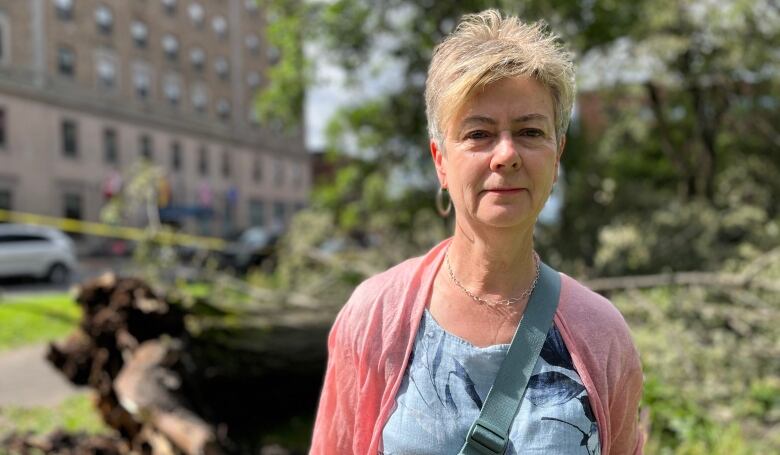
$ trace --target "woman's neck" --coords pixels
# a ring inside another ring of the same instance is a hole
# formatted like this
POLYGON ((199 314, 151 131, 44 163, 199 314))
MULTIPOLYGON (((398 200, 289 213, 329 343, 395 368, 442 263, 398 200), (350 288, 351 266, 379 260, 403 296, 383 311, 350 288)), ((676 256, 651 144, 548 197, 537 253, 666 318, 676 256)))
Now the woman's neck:
POLYGON ((515 229, 498 229, 483 233, 476 233, 456 223, 455 235, 447 253, 454 276, 468 289, 481 297, 494 300, 516 297, 531 285, 536 275, 533 246, 533 225, 520 233, 515 229))

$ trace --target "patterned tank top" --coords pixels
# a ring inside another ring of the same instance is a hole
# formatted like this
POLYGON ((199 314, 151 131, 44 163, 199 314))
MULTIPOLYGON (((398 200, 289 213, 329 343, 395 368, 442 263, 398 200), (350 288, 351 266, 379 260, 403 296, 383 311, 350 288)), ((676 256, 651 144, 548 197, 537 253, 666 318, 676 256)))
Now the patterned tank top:
MULTIPOLYGON (((443 330, 426 309, 416 336, 411 356, 396 398, 396 405, 383 430, 383 448, 380 453, 386 455, 457 454, 465 442, 465 436, 479 414, 483 401, 492 385, 510 345, 504 344, 480 348, 443 330)), ((565 455, 572 454, 593 455, 600 454, 598 428, 585 387, 573 365, 570 354, 554 324, 547 335, 540 357, 535 366, 521 406, 510 431, 510 440, 505 454, 548 454, 565 455)))

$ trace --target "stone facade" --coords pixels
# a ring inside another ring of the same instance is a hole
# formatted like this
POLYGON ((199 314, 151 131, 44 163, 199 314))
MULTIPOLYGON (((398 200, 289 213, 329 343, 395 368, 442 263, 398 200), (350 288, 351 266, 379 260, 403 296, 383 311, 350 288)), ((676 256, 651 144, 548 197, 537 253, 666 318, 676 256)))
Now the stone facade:
POLYGON ((263 40, 266 19, 253 0, 0 0, 0 208, 57 216, 74 216, 96 221, 105 199, 103 191, 112 175, 125 175, 146 154, 154 164, 164 167, 171 192, 167 215, 177 217, 188 231, 218 236, 251 225, 270 225, 286 222, 293 212, 306 204, 310 186, 309 160, 301 133, 291 138, 258 123, 252 114, 252 101, 275 54, 263 40), (195 219, 194 213, 204 214, 203 207, 212 215, 195 219))

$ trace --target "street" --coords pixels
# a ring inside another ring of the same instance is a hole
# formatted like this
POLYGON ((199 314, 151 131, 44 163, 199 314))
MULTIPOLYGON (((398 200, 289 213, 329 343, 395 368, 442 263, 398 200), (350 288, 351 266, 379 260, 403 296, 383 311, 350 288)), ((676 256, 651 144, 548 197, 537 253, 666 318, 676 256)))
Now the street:
POLYGON ((0 353, 0 406, 53 406, 82 389, 73 385, 44 358, 49 344, 36 344, 0 353))
MULTIPOLYGON (((54 406, 81 389, 74 386, 49 364, 45 357, 47 343, 39 343, 0 353, 0 406, 54 406)), ((14 298, 47 294, 67 291, 70 286, 98 276, 106 271, 114 271, 118 273, 126 273, 131 267, 131 260, 127 258, 107 257, 88 257, 79 259, 79 268, 73 274, 70 285, 53 285, 42 280, 28 278, 0 279, 0 305, 5 298, 14 298)))
POLYGON ((81 257, 79 261, 79 266, 71 277, 70 284, 64 285, 55 285, 39 279, 27 278, 6 278, 0 279, 0 296, 10 297, 67 291, 71 286, 96 277, 108 271, 113 271, 118 274, 127 274, 132 268, 132 259, 123 257, 81 257))

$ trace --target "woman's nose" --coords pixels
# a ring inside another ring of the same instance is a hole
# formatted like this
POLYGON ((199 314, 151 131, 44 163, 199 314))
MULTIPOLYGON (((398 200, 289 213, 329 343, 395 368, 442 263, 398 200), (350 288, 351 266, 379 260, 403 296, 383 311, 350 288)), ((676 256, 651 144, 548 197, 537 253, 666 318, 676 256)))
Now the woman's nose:
POLYGON ((507 168, 516 169, 520 167, 522 162, 517 144, 514 141, 512 135, 507 132, 500 135, 493 151, 493 156, 491 162, 491 168, 493 171, 506 170, 507 168))

